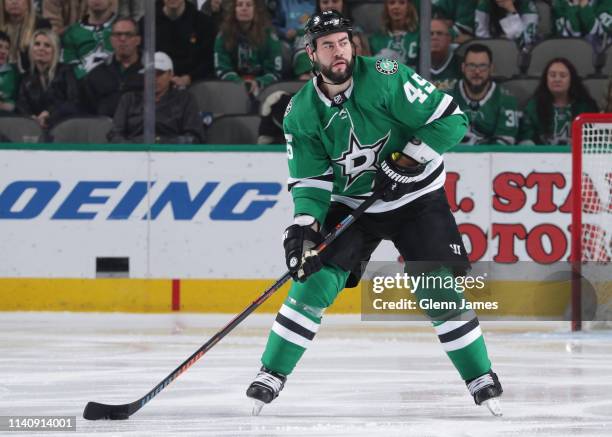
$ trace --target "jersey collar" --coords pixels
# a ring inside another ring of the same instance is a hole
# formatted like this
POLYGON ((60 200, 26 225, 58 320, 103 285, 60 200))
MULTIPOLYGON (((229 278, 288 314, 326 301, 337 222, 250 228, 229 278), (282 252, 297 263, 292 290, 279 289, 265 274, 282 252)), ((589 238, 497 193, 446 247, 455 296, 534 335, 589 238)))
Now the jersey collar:
POLYGON ((454 56, 454 51, 449 49, 449 55, 448 55, 446 60, 442 65, 440 68, 436 69, 432 67, 430 69, 431 73, 435 75, 437 75, 443 72, 449 65, 454 56))
MULTIPOLYGON (((496 88, 496 83, 493 79, 491 82, 491 86, 489 90, 485 96, 480 100, 478 102, 479 105, 482 106, 488 102, 493 95, 494 92, 496 88)), ((459 83, 459 88, 462 98, 467 102, 472 102, 473 100, 468 97, 464 90, 464 81, 462 78, 459 83)))
MULTIPOLYGON (((312 77, 312 82, 315 89, 319 98, 327 107, 331 107, 333 103, 323 92, 318 86, 317 80, 318 76, 312 77)), ((351 97, 354 84, 354 77, 350 85, 343 93, 347 100, 351 97)))

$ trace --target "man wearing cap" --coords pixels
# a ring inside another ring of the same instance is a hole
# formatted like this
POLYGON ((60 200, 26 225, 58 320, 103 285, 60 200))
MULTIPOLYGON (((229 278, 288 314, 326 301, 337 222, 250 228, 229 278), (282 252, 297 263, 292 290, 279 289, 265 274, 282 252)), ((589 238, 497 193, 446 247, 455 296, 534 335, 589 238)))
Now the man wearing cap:
POLYGON ((294 202, 294 221, 284 232, 285 258, 293 283, 272 327, 261 361, 263 366, 247 390, 247 396, 255 400, 253 415, 278 396, 290 374, 316 335, 325 311, 345 287, 356 287, 364 265, 382 240, 391 240, 405 261, 404 271, 413 278, 422 277, 424 282, 414 292, 418 302, 426 302, 421 308, 431 322, 445 351, 478 405, 485 404, 494 415, 501 415, 498 399, 502 391, 497 375, 493 372, 477 317, 464 298, 463 292, 453 285, 463 279, 470 266, 466 251, 446 198, 443 154, 459 142, 467 130, 468 119, 453 100, 407 66, 392 60, 355 56, 351 22, 335 10, 313 14, 305 28, 306 50, 317 74, 289 101, 283 125, 287 148, 289 175, 288 185, 294 202), (374 194, 379 199, 321 254, 314 250, 327 232, 374 194))
MULTIPOLYGON (((155 96, 156 108, 156 123, 155 127, 156 143, 203 143, 205 138, 202 121, 194 97, 185 90, 177 89, 172 86, 173 72, 173 63, 169 56, 162 52, 155 52, 154 63, 156 71, 155 96)), ((109 139, 116 143, 126 143, 141 142, 144 130, 144 107, 143 92, 133 91, 123 95, 114 116, 113 128, 109 134, 109 139)))

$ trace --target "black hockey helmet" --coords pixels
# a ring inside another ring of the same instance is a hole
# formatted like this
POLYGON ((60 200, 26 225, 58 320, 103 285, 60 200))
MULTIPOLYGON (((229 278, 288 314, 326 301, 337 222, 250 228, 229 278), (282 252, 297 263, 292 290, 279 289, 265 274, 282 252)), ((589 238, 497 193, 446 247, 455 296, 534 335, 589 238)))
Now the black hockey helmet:
POLYGON ((310 45, 313 50, 316 50, 316 39, 331 34, 341 32, 347 32, 351 41, 352 41, 352 32, 353 30, 352 23, 349 19, 344 17, 341 13, 335 10, 329 10, 322 12, 313 14, 304 27, 305 37, 305 41, 307 45, 310 45))

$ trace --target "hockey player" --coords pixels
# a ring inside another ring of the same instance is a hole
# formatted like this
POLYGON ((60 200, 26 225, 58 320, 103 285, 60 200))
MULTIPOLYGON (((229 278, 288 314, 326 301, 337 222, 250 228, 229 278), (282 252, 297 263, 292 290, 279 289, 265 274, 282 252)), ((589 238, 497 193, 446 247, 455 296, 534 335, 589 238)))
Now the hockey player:
POLYGON ((461 66, 463 77, 450 93, 462 109, 467 112, 470 118, 470 129, 461 143, 469 145, 488 144, 515 144, 518 133, 518 106, 516 98, 492 79, 493 69, 493 54, 487 46, 480 44, 471 44, 466 50, 464 60, 461 66))
MULTIPOLYGON (((285 114, 284 125, 289 167, 289 185, 294 203, 295 222, 284 231, 284 245, 287 265, 294 279, 291 289, 274 322, 262 359, 263 366, 247 390, 247 395, 255 400, 253 414, 258 414, 263 406, 276 398, 319 328, 323 314, 344 287, 355 287, 361 275, 361 262, 366 261, 382 239, 392 240, 410 268, 418 261, 427 261, 427 275, 445 278, 465 272, 469 264, 456 224, 449 208, 443 186, 445 178, 442 154, 462 138, 467 127, 467 118, 448 95, 441 92, 409 68, 396 61, 354 56, 351 23, 335 10, 312 15, 305 29, 308 53, 317 74, 290 101, 285 114), (371 195, 381 189, 384 195, 321 255, 312 249, 321 241, 322 235, 371 195)), ((473 312, 458 311, 443 318, 438 314, 429 314, 444 349, 466 383, 477 404, 486 403, 495 414, 501 414, 498 401, 502 388, 491 366, 477 318, 473 312)), ((433 299, 458 300, 460 295, 453 290, 422 290, 433 299)))

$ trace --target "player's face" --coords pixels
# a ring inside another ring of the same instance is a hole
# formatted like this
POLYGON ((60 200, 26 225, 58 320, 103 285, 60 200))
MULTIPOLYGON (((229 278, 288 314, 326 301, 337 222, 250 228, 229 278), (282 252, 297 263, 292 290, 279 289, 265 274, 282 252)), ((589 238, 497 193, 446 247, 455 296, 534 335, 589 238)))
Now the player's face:
POLYGON ((431 52, 446 52, 450 46, 451 40, 450 34, 447 25, 441 20, 432 20, 430 29, 431 35, 431 52))
POLYGON ((387 12, 391 21, 403 21, 406 19, 408 10, 408 0, 388 0, 386 3, 387 12))
POLYGON ((343 0, 319 0, 319 5, 322 12, 330 10, 335 10, 339 12, 342 12, 343 8, 343 0))
POLYGON ((251 22, 254 18, 254 4, 253 0, 237 0, 235 10, 237 22, 251 22))
POLYGON ((571 81, 571 77, 569 69, 565 65, 561 63, 555 62, 549 68, 547 74, 547 84, 548 88, 553 95, 558 94, 566 94, 569 90, 571 81))
POLYGON ((354 63, 353 56, 353 48, 346 32, 339 32, 316 39, 317 48, 315 52, 311 52, 312 60, 318 67, 322 74, 333 82, 340 83, 344 82, 351 77, 354 63))
POLYGON ((49 38, 45 35, 37 35, 34 41, 32 49, 32 57, 34 62, 38 64, 47 65, 51 64, 53 56, 53 47, 51 42, 49 38))
POLYGON ((1 40, 0 41, 0 65, 5 65, 8 61, 9 54, 10 50, 10 45, 7 41, 1 40))
POLYGON ((467 85, 475 92, 479 92, 485 89, 490 81, 492 67, 487 52, 469 52, 466 57, 462 65, 462 71, 467 85))

